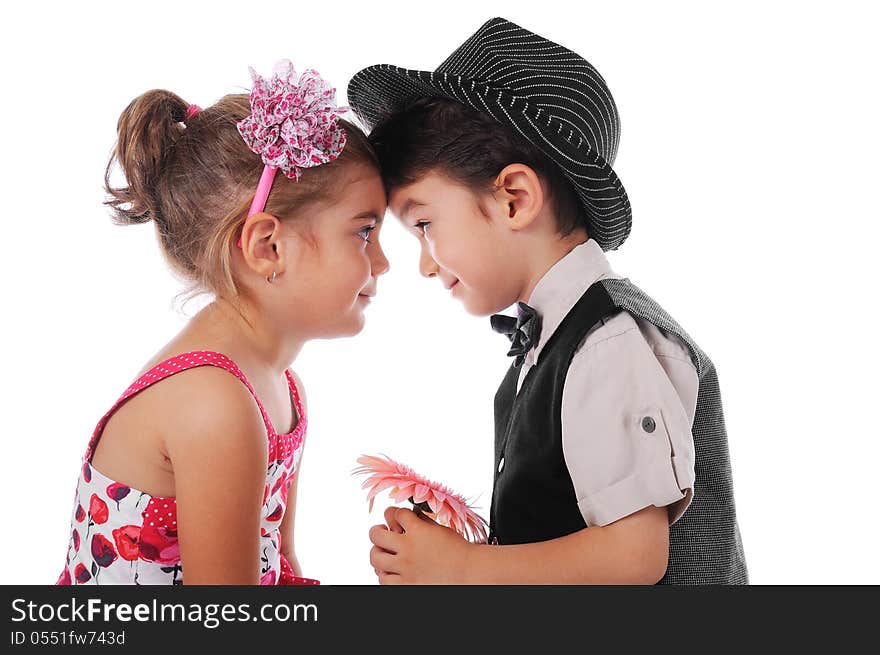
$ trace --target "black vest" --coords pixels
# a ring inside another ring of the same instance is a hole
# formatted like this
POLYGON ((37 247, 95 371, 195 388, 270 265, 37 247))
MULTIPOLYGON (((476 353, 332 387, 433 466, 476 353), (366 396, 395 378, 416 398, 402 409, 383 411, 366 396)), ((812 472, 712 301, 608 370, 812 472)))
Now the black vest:
POLYGON ((624 309, 681 338, 689 347, 700 381, 693 430, 696 477, 692 502, 683 516, 670 527, 670 551, 667 572, 659 584, 747 584, 748 580, 743 550, 735 515, 731 472, 717 376, 710 360, 664 310, 628 280, 605 279, 593 284, 573 307, 544 346, 536 364, 530 368, 517 395, 519 368, 511 365, 495 397, 495 473, 490 515, 490 540, 503 544, 533 543, 561 537, 586 527, 563 455, 561 417, 563 388, 570 363, 589 330, 604 318, 624 309))

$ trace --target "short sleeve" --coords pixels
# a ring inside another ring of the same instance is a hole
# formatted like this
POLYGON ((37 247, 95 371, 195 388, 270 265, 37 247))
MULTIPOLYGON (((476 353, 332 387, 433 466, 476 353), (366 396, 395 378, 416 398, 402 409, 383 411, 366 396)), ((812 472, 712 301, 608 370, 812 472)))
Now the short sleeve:
POLYGON ((566 376, 562 404, 562 441, 564 458, 574 487, 579 508, 587 526, 604 526, 649 506, 668 507, 670 524, 678 520, 692 501, 695 474, 692 420, 686 407, 694 407, 695 398, 682 398, 680 394, 697 394, 696 370, 689 360, 670 361, 666 358, 662 365, 630 314, 623 311, 590 335, 574 356, 566 376), (678 367, 673 378, 688 381, 677 388, 667 372, 670 367, 678 367))

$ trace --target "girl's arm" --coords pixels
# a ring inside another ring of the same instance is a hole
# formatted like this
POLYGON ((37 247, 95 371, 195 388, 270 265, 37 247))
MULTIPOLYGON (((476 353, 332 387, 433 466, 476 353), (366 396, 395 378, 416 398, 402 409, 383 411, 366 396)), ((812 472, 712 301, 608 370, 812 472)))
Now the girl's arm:
MULTIPOLYGON (((294 532, 297 489, 299 474, 302 464, 302 454, 300 460, 291 479, 286 509, 280 526, 281 538, 281 551, 291 565, 295 576, 302 576, 301 568, 296 557, 295 550, 294 532)), ((291 370, 302 402, 305 416, 309 416, 307 400, 303 384, 298 375, 291 370)))
POLYGON ((501 546, 469 543, 449 529, 417 516, 408 509, 390 508, 385 515, 389 526, 374 526, 369 534, 375 546, 371 552, 371 563, 379 572, 380 583, 388 584, 654 584, 664 576, 668 560, 668 514, 666 508, 650 506, 604 527, 590 527, 560 538, 538 543, 501 546))
POLYGON ((172 417, 165 441, 166 452, 174 471, 179 543, 185 584, 258 584, 260 579, 260 511, 265 482, 268 453, 264 424, 258 408, 248 390, 238 379, 221 369, 206 366, 183 371, 165 381, 176 386, 172 391, 168 417, 172 417))

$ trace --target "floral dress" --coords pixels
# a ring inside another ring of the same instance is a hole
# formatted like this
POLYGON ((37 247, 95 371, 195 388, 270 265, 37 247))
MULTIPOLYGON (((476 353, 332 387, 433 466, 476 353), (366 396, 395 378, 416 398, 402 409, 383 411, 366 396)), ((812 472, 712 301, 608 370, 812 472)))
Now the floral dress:
POLYGON ((254 397, 266 426, 268 441, 268 461, 261 513, 260 585, 319 583, 315 580, 295 576, 290 564, 281 552, 280 526, 286 507, 290 481, 300 461, 306 430, 307 421, 296 384, 290 370, 285 371, 299 418, 294 431, 278 435, 253 388, 237 365, 225 355, 211 351, 191 351, 160 362, 134 382, 98 423, 84 455, 75 494, 65 566, 56 584, 182 584, 184 574, 180 557, 175 498, 154 496, 107 477, 91 465, 91 458, 105 424, 120 405, 142 390, 174 374, 197 366, 210 365, 224 368, 242 381, 254 397))

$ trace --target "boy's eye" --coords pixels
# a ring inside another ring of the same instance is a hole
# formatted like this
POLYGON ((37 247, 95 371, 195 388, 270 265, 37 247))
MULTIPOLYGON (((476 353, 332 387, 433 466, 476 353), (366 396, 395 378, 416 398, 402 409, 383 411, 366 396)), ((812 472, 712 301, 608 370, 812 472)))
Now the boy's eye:
POLYGON ((363 228, 358 232, 358 236, 360 236, 367 243, 372 243, 368 237, 377 227, 374 225, 368 225, 363 228))
POLYGON ((427 230, 427 226, 431 223, 427 221, 419 221, 413 226, 417 230, 422 230, 423 235, 426 236, 427 230))

